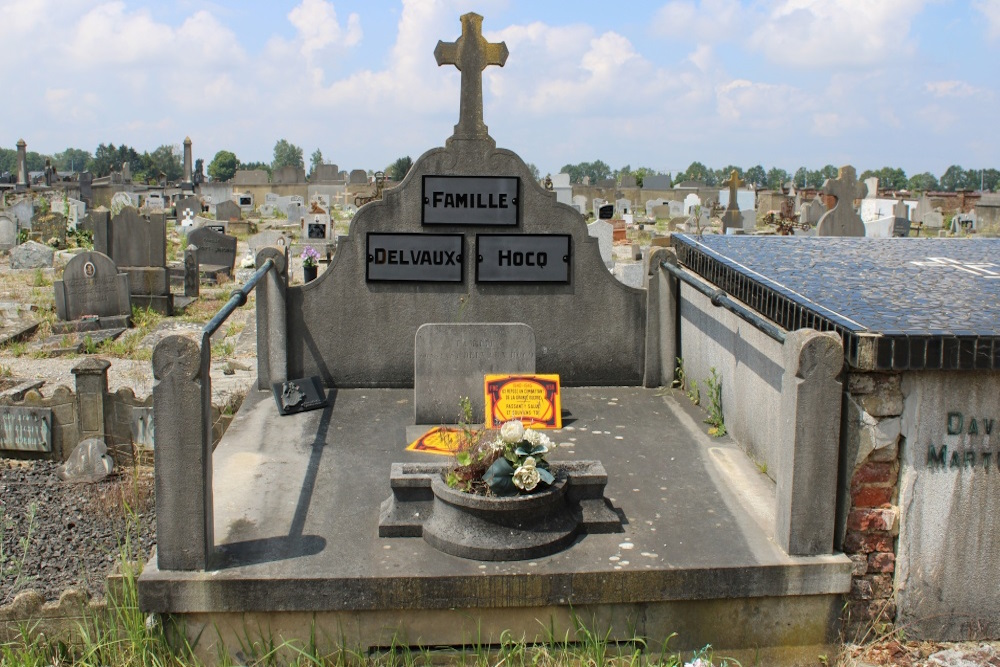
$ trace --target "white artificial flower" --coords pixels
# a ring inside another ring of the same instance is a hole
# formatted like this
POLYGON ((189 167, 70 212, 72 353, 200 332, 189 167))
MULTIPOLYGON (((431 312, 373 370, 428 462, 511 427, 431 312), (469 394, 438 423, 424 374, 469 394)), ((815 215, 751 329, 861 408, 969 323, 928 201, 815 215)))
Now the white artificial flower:
POLYGON ((536 445, 540 444, 540 440, 543 435, 541 432, 531 428, 526 428, 523 435, 523 439, 532 445, 536 445))
POLYGON ((541 479, 536 464, 534 457, 528 457, 522 466, 518 467, 513 474, 512 481, 517 488, 529 492, 535 489, 541 479))
POLYGON ((501 438, 507 443, 514 444, 518 443, 523 439, 525 430, 521 420, 512 420, 505 423, 501 426, 500 433, 501 438))
POLYGON ((507 444, 502 438, 498 437, 492 444, 493 452, 502 452, 506 450, 507 444))

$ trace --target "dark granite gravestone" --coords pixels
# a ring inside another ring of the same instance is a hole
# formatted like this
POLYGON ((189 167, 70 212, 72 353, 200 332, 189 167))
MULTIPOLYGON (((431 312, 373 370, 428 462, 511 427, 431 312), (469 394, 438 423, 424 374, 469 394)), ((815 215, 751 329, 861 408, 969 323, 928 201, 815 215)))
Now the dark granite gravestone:
POLYGON ((78 253, 67 263, 61 280, 55 281, 54 285, 56 308, 58 317, 63 320, 75 320, 87 315, 102 317, 131 316, 131 305, 128 274, 119 273, 117 266, 107 255, 94 251, 78 253))
POLYGON ((190 231, 187 236, 189 244, 197 246, 198 250, 198 261, 202 271, 224 269, 232 274, 236 259, 236 251, 237 241, 236 237, 220 234, 213 230, 206 227, 202 227, 190 231))
POLYGON ((608 220, 613 219, 614 215, 614 210, 615 208, 613 204, 600 205, 599 210, 598 219, 603 220, 608 220))
POLYGON ((239 205, 229 199, 216 205, 215 210, 216 219, 220 221, 227 221, 240 220, 242 212, 239 205))
POLYGON ((184 293, 185 297, 195 297, 199 296, 200 288, 200 267, 198 261, 198 247, 194 245, 190 244, 185 248, 184 257, 184 293))
POLYGON ((166 222, 164 214, 151 214, 149 219, 142 217, 134 207, 126 206, 116 215, 110 218, 106 215, 95 215, 90 219, 94 225, 94 250, 108 255, 120 270, 129 275, 129 283, 134 303, 142 307, 149 307, 163 314, 171 315, 173 311, 172 297, 169 288, 169 276, 166 266, 166 222))

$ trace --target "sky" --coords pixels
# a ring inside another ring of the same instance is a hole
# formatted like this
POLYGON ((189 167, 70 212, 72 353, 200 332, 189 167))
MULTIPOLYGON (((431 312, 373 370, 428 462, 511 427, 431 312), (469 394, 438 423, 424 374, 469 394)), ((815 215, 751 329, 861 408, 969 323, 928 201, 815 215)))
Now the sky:
POLYGON ((582 0, 267 0, 0 0, 0 90, 0 147, 11 148, 22 137, 30 150, 49 155, 73 146, 93 152, 99 143, 126 144, 141 152, 192 138, 194 157, 209 163, 218 150, 232 150, 242 162, 271 161, 275 142, 283 138, 303 148, 306 163, 315 149, 342 169, 382 169, 404 154, 413 158, 445 143, 458 119, 460 74, 454 66, 437 67, 433 53, 437 40, 453 41, 461 35, 459 16, 472 10, 484 16, 483 33, 490 42, 505 41, 510 54, 505 66, 484 71, 484 119, 494 140, 549 174, 565 165, 601 159, 615 169, 627 165, 676 174, 697 160, 714 169, 728 165, 818 169, 826 164, 855 166, 859 170, 901 166, 909 175, 928 171, 938 176, 952 163, 969 169, 1000 168, 1000 0, 686 0, 621 2, 582 0))

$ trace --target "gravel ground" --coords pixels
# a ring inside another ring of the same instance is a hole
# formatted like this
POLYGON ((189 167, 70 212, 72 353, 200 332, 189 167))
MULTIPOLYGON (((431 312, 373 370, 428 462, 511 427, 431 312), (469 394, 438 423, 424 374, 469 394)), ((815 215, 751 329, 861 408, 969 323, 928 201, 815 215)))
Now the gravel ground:
POLYGON ((57 464, 44 461, 14 461, 0 459, 0 570, 0 606, 10 602, 21 591, 33 589, 42 594, 46 601, 56 601, 64 588, 75 587, 86 589, 93 597, 103 597, 106 577, 124 551, 133 560, 147 561, 155 541, 155 516, 152 469, 117 471, 103 481, 92 484, 74 484, 61 481, 56 474, 57 464))

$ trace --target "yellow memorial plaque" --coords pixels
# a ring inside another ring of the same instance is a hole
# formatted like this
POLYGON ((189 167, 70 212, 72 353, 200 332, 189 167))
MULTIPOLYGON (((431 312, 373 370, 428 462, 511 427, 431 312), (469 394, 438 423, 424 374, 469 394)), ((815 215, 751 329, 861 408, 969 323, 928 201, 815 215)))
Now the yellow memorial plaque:
POLYGON ((457 428, 442 427, 433 428, 406 447, 406 451, 417 451, 426 453, 451 456, 457 450, 462 430, 457 428))
POLYGON ((515 419, 521 420, 524 425, 536 429, 562 429, 559 375, 485 375, 485 388, 486 428, 499 428, 504 422, 515 419))

